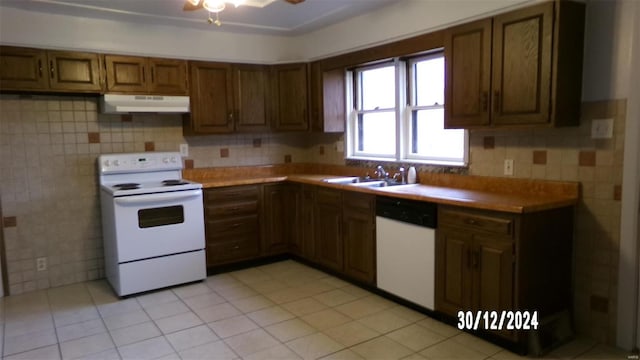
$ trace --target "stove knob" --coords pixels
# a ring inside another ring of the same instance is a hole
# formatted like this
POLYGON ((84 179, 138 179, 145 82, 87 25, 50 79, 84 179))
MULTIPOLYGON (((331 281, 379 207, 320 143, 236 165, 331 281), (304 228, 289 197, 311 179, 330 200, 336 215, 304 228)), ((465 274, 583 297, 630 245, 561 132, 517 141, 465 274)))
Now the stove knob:
POLYGON ((111 164, 112 163, 108 160, 105 160, 104 163, 104 167, 109 167, 111 164))
POLYGON ((121 165, 119 163, 119 160, 114 160, 113 163, 113 165, 117 167, 117 166, 121 165))
POLYGON ((163 163, 168 164, 169 162, 169 158, 163 158, 163 163))
POLYGON ((172 163, 176 163, 177 161, 176 157, 171 157, 171 161, 172 163))

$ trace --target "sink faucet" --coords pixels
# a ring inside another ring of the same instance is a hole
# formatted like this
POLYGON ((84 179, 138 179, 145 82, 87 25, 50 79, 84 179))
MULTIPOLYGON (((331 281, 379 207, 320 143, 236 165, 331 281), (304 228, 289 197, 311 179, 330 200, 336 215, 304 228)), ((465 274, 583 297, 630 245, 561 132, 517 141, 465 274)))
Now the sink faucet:
POLYGON ((383 167, 380 165, 378 165, 374 173, 377 177, 379 179, 386 179, 389 177, 389 173, 385 171, 383 167))
POLYGON ((393 176, 393 180, 395 181, 400 181, 400 183, 405 184, 407 183, 405 167, 401 167, 397 170, 400 172, 394 174, 393 176), (398 179, 399 176, 399 180, 398 179))

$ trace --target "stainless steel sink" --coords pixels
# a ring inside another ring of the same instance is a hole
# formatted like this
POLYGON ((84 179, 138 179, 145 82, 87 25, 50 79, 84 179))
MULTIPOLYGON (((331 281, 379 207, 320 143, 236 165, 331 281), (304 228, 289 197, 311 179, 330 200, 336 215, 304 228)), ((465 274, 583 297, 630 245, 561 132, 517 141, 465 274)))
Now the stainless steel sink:
POLYGON ((391 179, 373 179, 366 177, 338 177, 334 178, 327 178, 322 180, 328 183, 346 185, 358 187, 384 187, 389 186, 404 185, 400 182, 397 182, 391 179))

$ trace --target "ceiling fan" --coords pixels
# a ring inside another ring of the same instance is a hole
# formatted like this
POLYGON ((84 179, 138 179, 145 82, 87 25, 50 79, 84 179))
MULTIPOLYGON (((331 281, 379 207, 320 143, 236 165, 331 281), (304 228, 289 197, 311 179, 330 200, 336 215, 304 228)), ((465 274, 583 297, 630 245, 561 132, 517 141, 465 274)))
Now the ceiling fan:
MULTIPOLYGON (((221 26, 218 13, 224 10, 227 2, 232 4, 236 7, 244 4, 247 0, 226 0, 228 1, 220 0, 186 0, 182 11, 191 11, 203 9, 209 11, 209 17, 207 20, 209 24, 215 23, 217 26, 221 26), (215 22, 210 13, 215 13, 216 17, 215 22)), ((301 3, 306 0, 282 0, 293 5, 301 3)), ((256 5, 262 7, 267 4, 262 4, 264 5, 256 5)), ((271 1, 266 1, 268 5, 271 1)), ((265 1, 261 1, 264 3, 265 1)))

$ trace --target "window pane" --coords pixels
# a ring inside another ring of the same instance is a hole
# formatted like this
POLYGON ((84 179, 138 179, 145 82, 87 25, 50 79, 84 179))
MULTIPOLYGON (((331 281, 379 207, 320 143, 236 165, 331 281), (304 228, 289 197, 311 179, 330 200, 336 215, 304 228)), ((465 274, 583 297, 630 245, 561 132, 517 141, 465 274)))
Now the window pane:
POLYGON ((456 160, 463 161, 465 145, 464 142, 464 130, 460 129, 444 129, 444 109, 430 109, 428 110, 417 110, 414 112, 413 137, 414 142, 412 148, 414 154, 426 157, 447 160, 456 160))
POLYGON ((416 81, 415 87, 416 91, 415 100, 416 98, 416 106, 431 106, 436 104, 440 105, 444 104, 444 56, 439 56, 439 57, 423 60, 414 64, 415 81, 416 81))
POLYGON ((360 72, 361 80, 361 106, 360 110, 387 109, 395 107, 395 66, 386 66, 388 67, 377 68, 360 72))
POLYGON ((358 151, 370 154, 389 155, 394 155, 396 151, 395 138, 395 112, 377 112, 373 113, 360 114, 358 138, 358 151))

